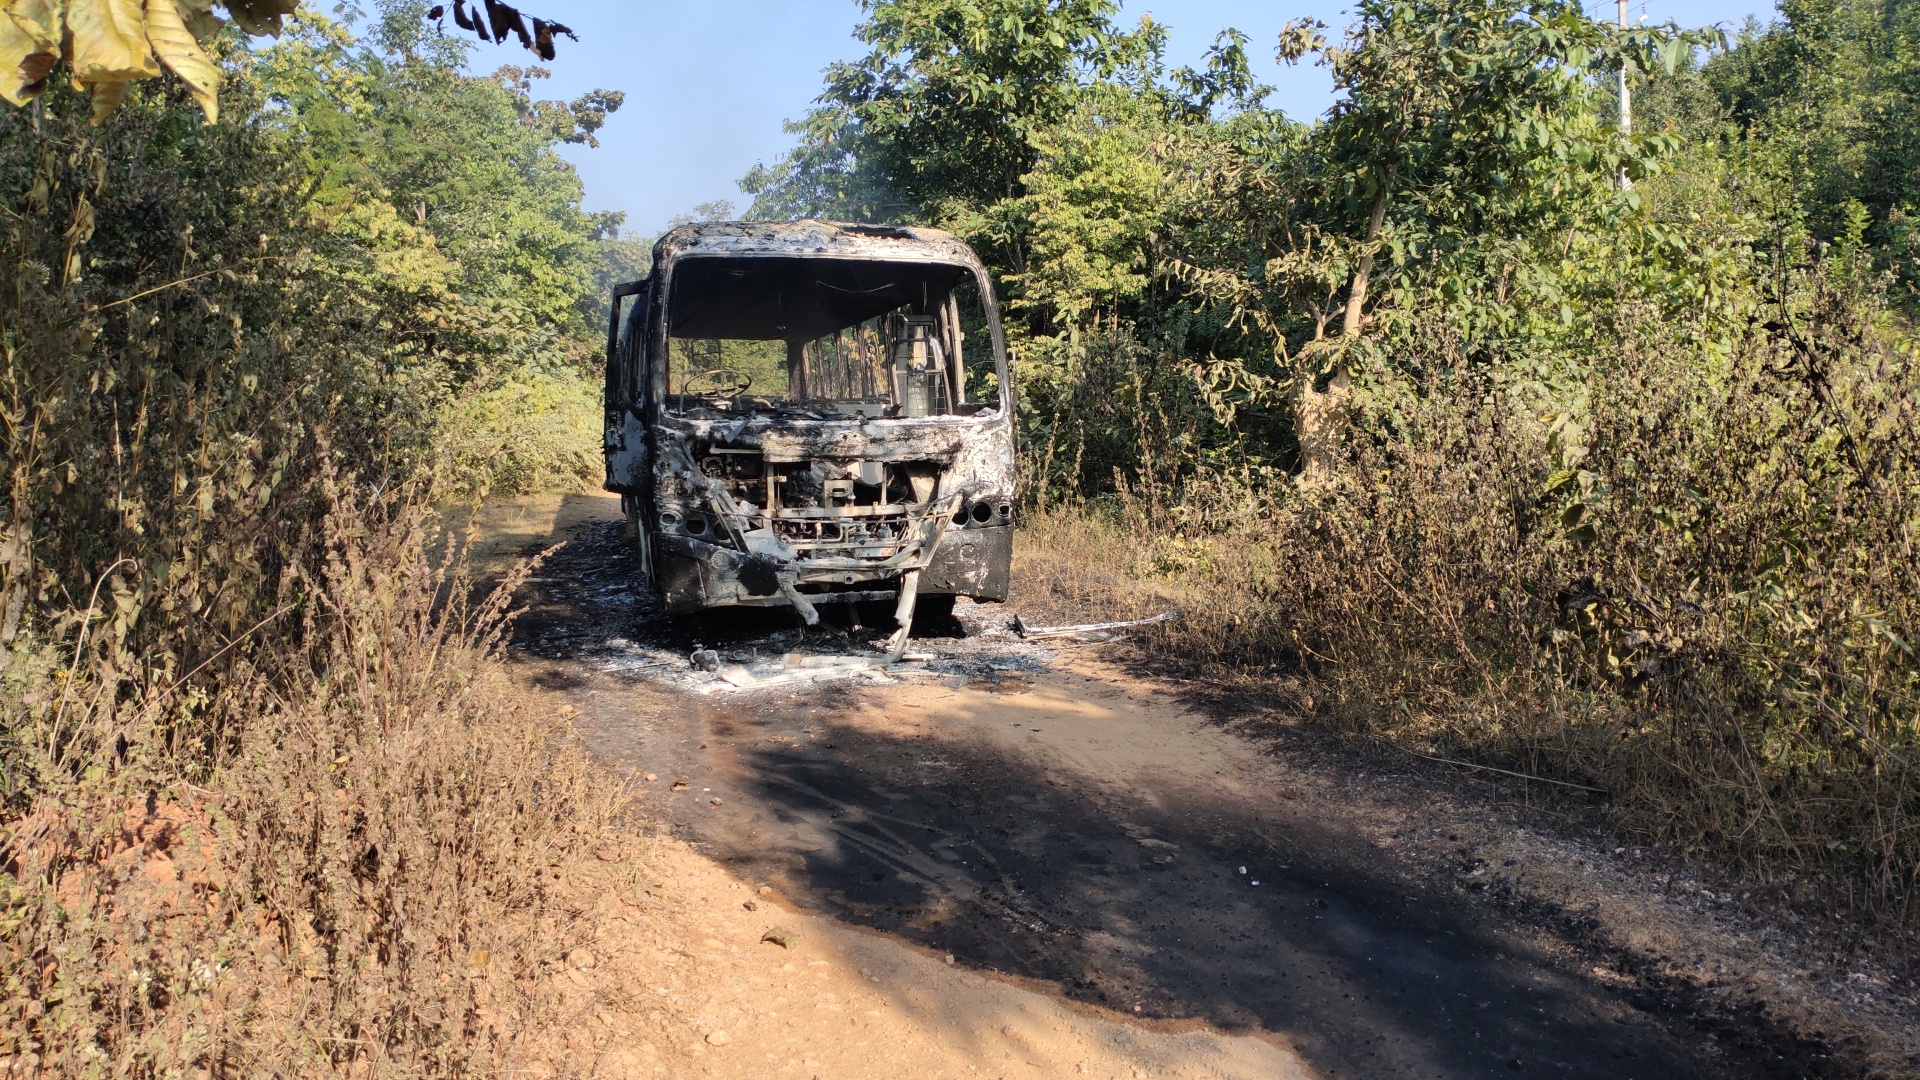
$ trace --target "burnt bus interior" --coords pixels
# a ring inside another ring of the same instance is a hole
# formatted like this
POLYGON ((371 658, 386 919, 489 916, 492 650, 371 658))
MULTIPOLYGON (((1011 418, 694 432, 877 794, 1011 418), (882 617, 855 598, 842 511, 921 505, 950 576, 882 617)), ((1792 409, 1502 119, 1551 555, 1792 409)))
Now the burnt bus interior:
MULTIPOLYGON (((756 415, 813 420, 980 415, 1000 408, 999 380, 988 334, 967 332, 985 323, 977 285, 969 268, 945 264, 797 257, 687 257, 675 267, 666 301, 666 363, 652 375, 653 389, 668 415, 710 420, 756 415)), ((933 498, 939 470, 933 463, 823 460, 770 464, 757 451, 708 446, 696 461, 703 474, 726 485, 735 501, 761 509, 765 526, 805 554, 884 558, 904 537, 889 513, 933 498), (832 519, 777 520, 768 511, 833 510, 832 519), (873 508, 864 521, 858 508, 873 508)), ((661 513, 661 528, 704 539, 725 538, 723 523, 692 508, 668 508, 661 513)), ((955 525, 1006 523, 1009 504, 962 505, 955 525)), ((634 334, 644 332, 645 307, 635 305, 619 352, 632 363, 634 334)), ((626 380, 636 400, 640 372, 628 372, 626 380)))
POLYGON ((792 604, 811 622, 815 603, 898 600, 900 620, 910 618, 916 596, 1003 598, 1012 509, 1010 480, 988 478, 973 465, 1011 451, 1011 438, 997 420, 1009 406, 975 270, 951 263, 844 257, 756 254, 682 256, 651 282, 653 293, 629 312, 609 367, 610 424, 629 414, 652 415, 659 482, 635 478, 636 512, 651 518, 659 583, 669 611, 725 604, 792 604), (767 449, 776 431, 804 432, 777 451, 767 449), (871 421, 919 421, 889 434, 871 421), (951 435, 935 434, 943 420, 965 425, 951 435))
POLYGON ((667 363, 657 377, 663 407, 673 414, 703 419, 752 410, 815 419, 974 415, 1000 406, 991 352, 984 341, 971 349, 965 325, 979 325, 978 289, 968 268, 941 264, 765 256, 741 258, 689 258, 676 266, 667 297, 667 363))

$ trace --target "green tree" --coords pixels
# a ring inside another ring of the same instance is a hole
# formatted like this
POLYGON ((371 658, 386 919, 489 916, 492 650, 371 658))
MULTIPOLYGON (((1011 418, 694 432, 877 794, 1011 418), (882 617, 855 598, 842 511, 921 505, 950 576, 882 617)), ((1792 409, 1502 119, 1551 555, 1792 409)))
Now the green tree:
POLYGON ((446 262, 406 268, 422 274, 441 274, 436 283, 470 301, 510 305, 548 322, 567 323, 584 314, 596 241, 617 231, 620 215, 584 213, 578 176, 553 148, 563 143, 589 143, 624 95, 599 89, 570 103, 535 100, 532 89, 549 74, 541 68, 504 67, 485 79, 459 73, 471 47, 463 40, 442 37, 421 26, 417 2, 390 4, 368 46, 354 46, 342 28, 318 17, 303 21, 298 32, 261 54, 262 79, 275 100, 289 107, 288 133, 316 177, 315 205, 323 212, 365 221, 355 227, 377 246, 419 247, 422 241, 446 262))
POLYGON ((1849 0, 1788 0, 1780 6, 1781 20, 1766 28, 1751 23, 1738 37, 1738 46, 1713 59, 1702 74, 1717 96, 1732 137, 1727 149, 1750 181, 1773 192, 1772 204, 1756 208, 1781 226, 1780 250, 1792 250, 1805 241, 1872 244, 1880 266, 1897 271, 1911 290, 1917 280, 1915 214, 1920 208, 1920 10, 1911 4, 1849 0))
POLYGON ((1383 237, 1391 231, 1395 264, 1428 263, 1427 273, 1456 288, 1473 280, 1497 279, 1501 265, 1513 259, 1498 238, 1536 239, 1547 228, 1567 224, 1567 207, 1587 212, 1610 177, 1644 178, 1672 144, 1664 133, 1624 137, 1594 109, 1595 76, 1618 66, 1641 67, 1650 56, 1671 72, 1697 38, 1674 29, 1620 31, 1586 18, 1577 3, 1514 0, 1363 0, 1342 45, 1328 43, 1318 22, 1292 22, 1281 32, 1280 57, 1291 63, 1313 53, 1330 69, 1340 99, 1311 138, 1321 215, 1358 239, 1340 329, 1349 337, 1359 333, 1383 237))
MULTIPOLYGON (((1142 81, 1149 78, 1165 33, 1146 19, 1136 31, 1122 32, 1112 23, 1118 0, 862 0, 867 17, 855 34, 871 51, 859 61, 836 63, 827 69, 825 90, 811 111, 788 129, 800 138, 797 148, 773 167, 756 167, 741 184, 755 199, 751 214, 765 219, 817 215, 854 220, 947 221, 999 200, 1018 197, 1037 154, 1029 138, 1068 114, 1087 80, 1142 81)), ((1001 253, 1016 270, 1025 266, 1024 248, 1015 236, 1001 235, 1001 253)))
POLYGON ((592 365, 604 301, 600 278, 632 255, 615 246, 620 215, 584 212, 579 177, 555 149, 565 143, 591 143, 623 95, 601 89, 570 102, 538 100, 533 93, 545 70, 507 66, 486 77, 462 74, 471 44, 433 32, 418 1, 394 0, 381 6, 365 40, 356 40, 346 26, 313 14, 255 59, 259 78, 277 109, 271 114, 286 153, 297 156, 311 178, 308 212, 328 240, 323 268, 364 299, 360 311, 369 332, 384 336, 384 377, 361 388, 385 403, 367 405, 445 421, 397 426, 415 439, 409 452, 421 459, 442 458, 455 445, 461 473, 484 485, 495 449, 517 477, 547 474, 528 455, 554 457, 579 480, 593 467, 592 365), (554 432, 545 449, 519 443, 511 409, 533 409, 523 429, 554 432), (569 417, 547 423, 556 408, 569 417))

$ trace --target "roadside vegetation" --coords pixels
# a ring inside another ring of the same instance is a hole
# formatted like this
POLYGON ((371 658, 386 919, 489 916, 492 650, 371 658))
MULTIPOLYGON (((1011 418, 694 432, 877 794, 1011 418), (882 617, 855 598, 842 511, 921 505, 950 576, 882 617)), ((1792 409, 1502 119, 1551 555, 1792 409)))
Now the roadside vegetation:
POLYGON ((0 288, 0 418, 9 493, 0 557, 0 1054, 11 1075, 289 1075, 490 1072, 539 1057, 542 968, 569 918, 555 892, 619 802, 569 748, 565 718, 511 693, 492 662, 504 627, 503 595, 470 601, 457 547, 433 542, 433 503, 597 477, 596 280, 633 256, 613 239, 617 220, 581 211, 579 182, 553 147, 591 139, 619 95, 541 102, 536 69, 461 75, 464 48, 432 33, 422 5, 382 5, 360 36, 308 11, 271 42, 217 29, 204 39, 222 70, 217 123, 199 87, 172 79, 119 82, 109 118, 58 69, 29 105, 0 110, 0 223, 7 251, 0 288))
MULTIPOLYGON (((1166 69, 1161 26, 1120 27, 1110 0, 870 0, 861 33, 870 57, 834 68, 790 155, 746 178, 755 216, 925 221, 959 231, 996 265, 1019 358, 1029 549, 1066 589, 1106 596, 1100 552, 1133 604, 1174 596, 1187 616, 1148 641, 1163 659, 1346 729, 1606 790, 1621 828, 1734 863, 1815 903, 1912 926, 1920 853, 1914 532, 1920 497, 1913 305, 1916 15, 1901 8, 1795 2, 1728 50, 1712 35, 1601 27, 1562 3, 1364 1, 1353 36, 1295 23, 1277 47, 1333 69, 1345 103, 1313 124, 1270 110, 1232 31, 1195 68, 1166 69), (1633 135, 1618 133, 1611 87, 1622 64, 1636 92, 1633 135)), ((564 718, 504 688, 505 593, 477 594, 429 509, 447 501, 584 483, 598 477, 597 344, 608 284, 644 273, 646 252, 589 212, 556 145, 592 142, 619 94, 542 101, 538 68, 464 75, 468 45, 433 32, 425 3, 389 0, 352 28, 307 9, 268 42, 286 4, 179 4, 180 27, 158 60, 133 36, 74 89, 44 4, 10 4, 8 108, 0 111, 0 419, 9 491, 0 558, 0 1062, 25 1075, 473 1074, 538 1066, 558 946, 585 899, 562 894, 622 806, 575 753, 564 718)))
POLYGON ((833 67, 788 156, 747 176, 756 215, 923 221, 957 230, 995 262, 1021 372, 1027 551, 1053 562, 1064 589, 1093 589, 1098 569, 1125 565, 1185 609, 1148 647, 1188 673, 1225 680, 1343 730, 1605 791, 1622 831, 1734 866, 1816 908, 1914 927, 1920 874, 1920 557, 1920 377, 1913 320, 1918 15, 1897 5, 1789 0, 1774 23, 1733 34, 1596 25, 1575 4, 1482 0, 1365 0, 1346 34, 1296 21, 1279 38, 1283 60, 1327 65, 1343 97, 1325 118, 1284 117, 1248 75, 1247 50, 1275 47, 1227 30, 1199 68, 1166 69, 1164 28, 1147 18, 1124 28, 1107 0, 874 0, 860 34, 870 54, 833 67), (1634 95, 1631 135, 1617 124, 1621 69, 1634 95))

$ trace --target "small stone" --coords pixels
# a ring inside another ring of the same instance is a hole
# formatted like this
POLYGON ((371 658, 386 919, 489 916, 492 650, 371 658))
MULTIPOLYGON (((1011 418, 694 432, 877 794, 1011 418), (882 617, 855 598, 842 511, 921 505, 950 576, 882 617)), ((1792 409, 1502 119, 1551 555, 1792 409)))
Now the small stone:
POLYGON ((770 886, 762 885, 757 888, 758 895, 769 895, 773 891, 770 886))
POLYGON ((770 943, 775 944, 785 949, 791 949, 801 936, 797 932, 785 927, 775 927, 765 932, 760 940, 764 943, 770 943))
POLYGON ((711 1032, 705 1037, 705 1041, 710 1045, 719 1046, 727 1045, 731 1040, 731 1036, 724 1030, 716 1030, 711 1032))
POLYGON ((657 780, 657 775, 653 773, 647 773, 644 778, 648 782, 653 782, 657 780))
POLYGON ((595 966, 596 959, 592 953, 584 948, 576 948, 567 955, 567 962, 573 967, 584 970, 589 970, 595 966))
POLYGON ((722 805, 722 799, 717 797, 709 799, 711 806, 718 807, 722 805))
POLYGON ((743 903, 743 908, 748 911, 758 911, 758 906, 756 902, 752 900, 748 900, 743 903))
POLYGON ((946 953, 944 959, 946 964, 950 966, 955 964, 955 956, 951 953, 946 953))

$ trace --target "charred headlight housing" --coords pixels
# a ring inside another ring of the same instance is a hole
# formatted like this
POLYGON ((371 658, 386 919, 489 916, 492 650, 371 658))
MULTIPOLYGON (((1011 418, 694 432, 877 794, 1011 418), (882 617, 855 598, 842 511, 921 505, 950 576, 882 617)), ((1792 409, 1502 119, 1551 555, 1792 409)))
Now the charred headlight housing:
POLYGON ((666 534, 705 538, 720 531, 714 518, 703 511, 674 506, 661 508, 657 518, 661 531, 666 534))
POLYGON ((992 496, 962 501, 952 519, 955 526, 966 528, 978 528, 1011 524, 1013 511, 1010 500, 1002 497, 992 496))

